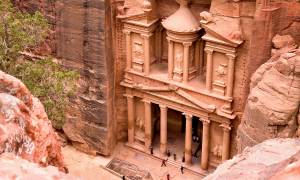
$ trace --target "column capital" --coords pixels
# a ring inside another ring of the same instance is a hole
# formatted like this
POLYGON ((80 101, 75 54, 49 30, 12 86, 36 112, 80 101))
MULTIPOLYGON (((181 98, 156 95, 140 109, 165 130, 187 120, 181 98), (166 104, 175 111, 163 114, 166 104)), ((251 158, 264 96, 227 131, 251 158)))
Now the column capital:
POLYGON ((230 60, 234 60, 236 58, 236 54, 234 53, 227 53, 226 55, 230 60))
POLYGON ((129 35, 131 34, 131 31, 129 30, 124 29, 123 32, 124 34, 129 35))
POLYGON ((192 119, 193 115, 189 113, 182 113, 182 116, 183 114, 186 118, 187 119, 192 119))
POLYGON ((200 118, 204 125, 206 124, 210 124, 211 121, 209 117, 204 117, 206 118, 200 118))
POLYGON ((212 54, 214 50, 211 48, 207 48, 207 46, 204 50, 206 53, 212 55, 212 54))
POLYGON ((142 37, 148 39, 154 34, 152 33, 148 33, 150 34, 141 34, 142 37))
POLYGON ((230 132, 232 128, 229 124, 225 123, 223 123, 219 126, 222 127, 224 131, 230 132))
POLYGON ((170 37, 166 37, 166 38, 168 42, 169 43, 173 43, 172 39, 170 37))
POLYGON ((192 42, 183 42, 183 46, 186 47, 190 47, 192 44, 192 42))
POLYGON ((160 109, 165 110, 168 108, 166 105, 160 104, 159 105, 160 109))
POLYGON ((142 100, 144 103, 151 104, 151 101, 148 99, 144 99, 142 100))

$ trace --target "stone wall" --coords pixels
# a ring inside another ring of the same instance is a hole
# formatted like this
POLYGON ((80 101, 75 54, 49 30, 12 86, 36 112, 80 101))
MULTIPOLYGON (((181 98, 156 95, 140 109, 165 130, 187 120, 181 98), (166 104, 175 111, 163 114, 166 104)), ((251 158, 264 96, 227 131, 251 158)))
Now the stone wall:
POLYGON ((57 2, 56 7, 56 38, 57 46, 56 53, 57 57, 62 59, 63 65, 79 71, 82 76, 78 85, 79 91, 76 97, 73 101, 69 111, 67 121, 63 128, 66 134, 77 148, 94 154, 99 153, 106 155, 110 154, 114 144, 114 139, 112 135, 114 134, 113 108, 114 96, 114 62, 112 56, 110 21, 110 6, 109 1, 99 0, 70 0, 57 2))

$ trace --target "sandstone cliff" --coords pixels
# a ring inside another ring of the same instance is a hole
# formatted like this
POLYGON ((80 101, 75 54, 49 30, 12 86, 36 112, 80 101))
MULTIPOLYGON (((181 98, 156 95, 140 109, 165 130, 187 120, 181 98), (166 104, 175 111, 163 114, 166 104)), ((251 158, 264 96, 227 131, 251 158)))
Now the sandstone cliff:
POLYGON ((267 139, 281 137, 294 137, 299 136, 299 127, 300 85, 300 49, 295 49, 298 47, 292 37, 288 36, 280 36, 278 35, 273 38, 273 44, 274 48, 272 52, 273 54, 272 58, 266 63, 256 70, 251 79, 250 92, 246 105, 242 121, 238 129, 238 148, 240 152, 247 146, 252 146, 261 142, 267 139))
POLYGON ((11 76, 0 71, 0 153, 9 152, 13 153, 25 159, 39 164, 43 166, 53 165, 58 167, 62 172, 67 170, 64 165, 61 151, 61 147, 57 136, 52 127, 51 123, 46 114, 43 106, 39 100, 32 95, 21 81, 11 76))

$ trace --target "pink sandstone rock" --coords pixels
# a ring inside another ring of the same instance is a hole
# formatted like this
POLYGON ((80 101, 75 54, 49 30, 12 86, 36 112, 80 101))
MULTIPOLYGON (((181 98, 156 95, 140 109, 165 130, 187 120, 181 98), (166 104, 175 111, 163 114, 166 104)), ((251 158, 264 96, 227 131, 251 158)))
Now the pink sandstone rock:
MULTIPOLYGON (((300 133, 299 128, 299 124, 300 86, 300 57, 295 46, 289 46, 292 44, 287 42, 280 43, 278 36, 274 36, 278 44, 285 44, 285 46, 277 45, 277 47, 283 47, 277 51, 269 61, 258 68, 251 78, 250 91, 249 97, 248 97, 242 121, 238 129, 238 150, 241 152, 245 147, 257 144, 267 139, 282 137, 282 138, 295 137, 299 137, 300 133)), ((288 40, 289 42, 293 42, 293 40, 288 40)))
POLYGON ((1 71, 0 72, 0 153, 7 152, 11 152, 25 159, 39 164, 43 166, 53 165, 58 167, 62 172, 67 170, 64 165, 61 150, 61 146, 49 120, 43 106, 39 100, 31 95, 29 91, 21 81, 1 71))
POLYGON ((287 138, 288 139, 273 139, 267 140, 253 147, 245 149, 242 153, 237 155, 232 159, 227 161, 222 164, 210 175, 203 179, 208 180, 221 180, 225 179, 244 180, 252 180, 265 179, 280 180, 299 179, 300 172, 300 140, 287 138))
POLYGON ((38 167, 40 166, 36 164, 23 159, 14 155, 15 154, 8 153, 4 153, 0 155, 0 176, 1 180, 12 180, 19 179, 26 180, 24 179, 33 180, 42 180, 40 179, 47 180, 73 180, 80 179, 63 173, 59 171, 56 167, 50 166, 44 168, 38 167))

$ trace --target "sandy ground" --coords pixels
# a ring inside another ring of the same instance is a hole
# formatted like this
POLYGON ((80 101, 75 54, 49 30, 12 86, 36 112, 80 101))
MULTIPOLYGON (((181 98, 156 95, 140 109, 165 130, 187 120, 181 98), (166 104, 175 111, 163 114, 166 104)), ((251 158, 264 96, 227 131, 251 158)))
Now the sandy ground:
POLYGON ((122 178, 108 171, 104 168, 113 158, 117 158, 128 162, 136 165, 150 172, 154 180, 167 180, 166 175, 170 173, 171 180, 197 180, 201 179, 201 177, 192 173, 186 172, 183 174, 181 174, 180 169, 169 164, 167 164, 167 167, 161 167, 161 161, 148 156, 146 156, 142 153, 131 149, 127 147, 122 144, 118 144, 115 150, 113 155, 109 157, 95 156, 91 156, 84 153, 78 151, 71 146, 67 146, 63 148, 63 153, 65 160, 65 162, 69 170, 70 174, 81 178, 85 180, 121 180, 122 178))

